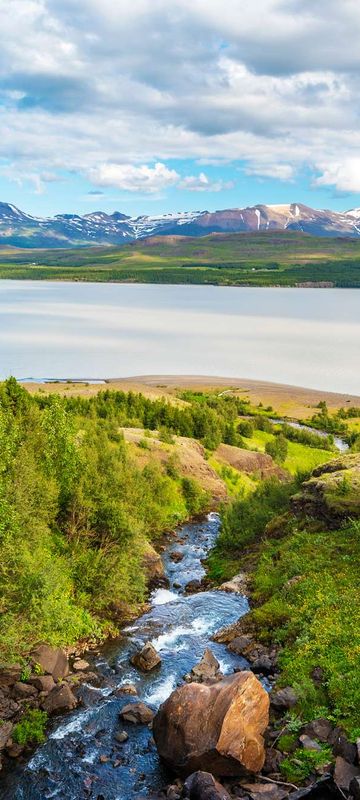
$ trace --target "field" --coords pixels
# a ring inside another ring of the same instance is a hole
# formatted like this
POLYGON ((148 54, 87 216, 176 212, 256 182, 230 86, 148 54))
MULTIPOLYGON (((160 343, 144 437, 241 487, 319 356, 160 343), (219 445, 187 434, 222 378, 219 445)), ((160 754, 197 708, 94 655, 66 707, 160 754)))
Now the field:
POLYGON ((175 236, 156 237, 120 247, 98 247, 63 250, 22 250, 6 248, 0 251, 0 278, 68 280, 79 281, 225 285, 242 286, 288 286, 292 287, 323 284, 340 287, 360 287, 360 241, 351 239, 312 237, 301 233, 289 232, 280 233, 214 234, 199 238, 175 236))

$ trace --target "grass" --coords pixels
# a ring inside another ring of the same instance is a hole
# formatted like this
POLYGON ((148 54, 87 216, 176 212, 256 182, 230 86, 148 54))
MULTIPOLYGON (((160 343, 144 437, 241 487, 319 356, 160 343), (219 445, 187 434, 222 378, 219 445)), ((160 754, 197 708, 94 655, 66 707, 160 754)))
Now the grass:
POLYGON ((28 279, 41 280, 45 279, 105 282, 170 283, 205 284, 245 286, 295 286, 309 282, 330 282, 336 287, 360 287, 360 242, 356 240, 318 237, 311 237, 298 232, 279 232, 275 233, 240 233, 208 235, 200 238, 190 237, 160 237, 123 246, 43 250, 0 250, 0 278, 28 279))
POLYGON ((219 462, 213 455, 208 460, 209 465, 215 470, 221 479, 225 482, 229 496, 234 497, 241 495, 245 497, 250 495, 256 488, 258 484, 256 479, 244 473, 237 470, 229 465, 219 462))
MULTIPOLYGON (((316 448, 311 448, 305 445, 295 442, 288 441, 288 453, 285 461, 282 466, 294 476, 297 472, 303 473, 310 472, 317 466, 330 460, 335 454, 325 450, 316 448)), ((257 450, 264 453, 266 443, 273 441, 275 437, 271 434, 267 433, 263 431, 255 430, 253 436, 245 441, 250 449, 257 450)))

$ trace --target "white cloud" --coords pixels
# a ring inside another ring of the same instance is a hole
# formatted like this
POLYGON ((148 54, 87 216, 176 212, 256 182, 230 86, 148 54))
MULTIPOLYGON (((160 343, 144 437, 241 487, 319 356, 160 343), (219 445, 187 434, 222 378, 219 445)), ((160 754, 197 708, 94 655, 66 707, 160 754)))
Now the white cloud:
POLYGON ((148 194, 157 193, 162 190, 177 183, 179 176, 175 170, 168 169, 165 164, 158 162, 152 168, 146 165, 138 166, 134 166, 130 164, 114 164, 116 163, 103 164, 91 171, 89 177, 94 184, 102 186, 112 186, 127 191, 144 193, 148 194))
POLYGON ((357 0, 257 0, 257 4, 227 0, 225 15, 223 0, 125 0, 76 0, 12 0, 11 7, 0 0, 0 28, 3 36, 0 57, 0 155, 20 177, 64 170, 90 176, 94 184, 153 194, 172 185, 194 191, 220 191, 225 185, 202 174, 180 180, 178 173, 163 162, 173 159, 195 159, 204 163, 241 160, 248 162, 248 174, 291 180, 298 168, 320 166, 321 174, 314 185, 344 187, 346 191, 359 191, 355 165, 360 146, 360 47, 360 5, 357 0))
POLYGON ((201 172, 198 176, 187 176, 180 181, 178 185, 180 189, 196 192, 219 192, 226 189, 232 189, 235 185, 233 181, 227 181, 219 180, 211 181, 205 173, 201 172))
POLYGON ((355 157, 328 164, 319 164, 318 169, 323 173, 313 181, 315 186, 331 186, 341 192, 355 193, 360 192, 360 158, 355 157))
POLYGON ((267 164, 255 163, 244 169, 245 174, 263 178, 272 178, 287 182, 293 180, 295 172, 293 165, 283 163, 267 164))

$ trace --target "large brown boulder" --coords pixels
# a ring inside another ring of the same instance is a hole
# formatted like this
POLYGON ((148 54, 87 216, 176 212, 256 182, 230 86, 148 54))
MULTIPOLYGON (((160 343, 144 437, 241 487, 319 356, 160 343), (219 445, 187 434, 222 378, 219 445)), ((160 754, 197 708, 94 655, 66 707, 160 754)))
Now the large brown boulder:
POLYGON ((69 673, 69 666, 67 657, 65 653, 61 648, 53 647, 44 644, 39 646, 31 652, 31 657, 34 664, 39 666, 44 674, 51 675, 56 682, 66 677, 69 673))
POLYGON ((265 758, 263 734, 269 722, 269 696, 253 673, 245 671, 225 678, 220 682, 209 685, 194 683, 187 684, 175 690, 160 708, 154 720, 153 732, 159 754, 166 764, 176 772, 186 775, 199 770, 209 771, 216 775, 238 776, 246 771, 257 772, 262 768, 265 758))

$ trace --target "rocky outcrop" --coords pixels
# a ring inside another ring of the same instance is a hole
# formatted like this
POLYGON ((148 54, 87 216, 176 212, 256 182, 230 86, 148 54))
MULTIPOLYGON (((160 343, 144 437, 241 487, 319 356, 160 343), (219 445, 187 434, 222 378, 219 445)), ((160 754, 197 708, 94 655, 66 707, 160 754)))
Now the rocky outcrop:
POLYGON ((174 691, 160 708, 154 720, 153 733, 160 756, 169 767, 180 774, 188 775, 197 770, 209 770, 216 775, 241 775, 245 771, 258 772, 264 764, 265 752, 263 735, 269 720, 269 696, 252 672, 242 672, 210 685, 191 683, 183 686, 174 691))
POLYGON ((147 642, 142 649, 131 658, 131 663, 135 666, 142 671, 147 672, 152 670, 161 664, 161 658, 154 647, 151 642, 147 642))
POLYGON ((329 528, 335 528, 346 518, 360 518, 360 454, 348 454, 340 457, 318 467, 314 470, 310 479, 302 484, 301 491, 292 498, 292 509, 295 514, 309 516, 324 521, 329 528))
POLYGON ((163 563, 160 555, 156 551, 151 544, 147 544, 143 559, 143 566, 146 576, 148 584, 151 587, 157 585, 167 585, 168 581, 165 575, 163 563))

